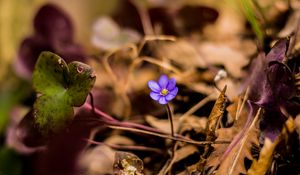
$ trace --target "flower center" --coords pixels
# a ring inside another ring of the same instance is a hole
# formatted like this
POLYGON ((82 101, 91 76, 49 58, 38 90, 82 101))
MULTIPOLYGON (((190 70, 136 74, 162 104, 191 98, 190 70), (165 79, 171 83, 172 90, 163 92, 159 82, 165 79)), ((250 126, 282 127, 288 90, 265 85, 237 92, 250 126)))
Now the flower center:
POLYGON ((164 88, 164 89, 161 90, 161 95, 166 96, 167 95, 169 91, 168 90, 164 88))

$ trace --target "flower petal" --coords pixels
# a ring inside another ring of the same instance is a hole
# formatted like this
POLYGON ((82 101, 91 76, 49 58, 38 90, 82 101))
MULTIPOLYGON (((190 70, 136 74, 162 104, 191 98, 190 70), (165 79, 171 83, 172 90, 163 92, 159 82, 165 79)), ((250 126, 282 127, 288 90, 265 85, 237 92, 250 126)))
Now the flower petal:
POLYGON ((160 92, 161 90, 161 88, 158 83, 152 80, 151 79, 148 83, 148 87, 153 91, 156 92, 160 92))
POLYGON ((161 96, 161 97, 158 102, 161 104, 163 104, 163 105, 168 103, 168 102, 164 96, 161 96))
POLYGON ((158 81, 159 86, 162 88, 166 88, 168 83, 168 77, 165 75, 161 75, 158 81))
POLYGON ((160 100, 158 99, 162 96, 160 94, 155 92, 151 92, 150 95, 150 97, 154 100, 160 100))
POLYGON ((166 100, 170 101, 171 100, 177 95, 174 95, 169 93, 166 97, 165 95, 166 100))
POLYGON ((171 91, 175 88, 176 84, 176 80, 173 78, 171 78, 168 83, 167 88, 170 92, 171 91))
POLYGON ((171 91, 168 93, 173 95, 176 96, 178 92, 178 88, 176 87, 171 91))

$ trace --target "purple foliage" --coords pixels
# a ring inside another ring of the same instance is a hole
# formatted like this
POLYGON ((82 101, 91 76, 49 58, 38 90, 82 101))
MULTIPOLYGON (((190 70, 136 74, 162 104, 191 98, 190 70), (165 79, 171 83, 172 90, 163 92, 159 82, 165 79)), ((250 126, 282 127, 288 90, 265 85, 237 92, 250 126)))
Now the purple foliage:
MULTIPOLYGON (((173 35, 180 36, 178 35, 187 34, 197 31, 201 31, 207 24, 214 23, 217 19, 219 15, 217 11, 213 8, 201 5, 194 5, 192 6, 188 5, 184 5, 177 9, 173 9, 162 6, 157 6, 148 8, 147 12, 149 15, 150 20, 153 26, 160 26, 162 30, 162 34, 173 35)), ((123 27, 135 29, 141 33, 144 33, 142 23, 139 12, 135 4, 134 4, 129 0, 122 0, 114 14, 112 16, 115 21, 121 26, 123 27)))
POLYGON ((258 105, 264 109, 264 113, 263 117, 261 121, 261 128, 263 131, 263 135, 273 140, 274 140, 281 130, 285 121, 289 117, 286 115, 291 115, 296 114, 300 112, 299 108, 294 107, 295 104, 289 100, 295 95, 296 91, 293 75, 288 66, 285 64, 286 60, 286 52, 288 48, 289 39, 279 39, 273 47, 269 53, 265 56, 264 54, 260 54, 258 58, 254 63, 255 68, 252 71, 253 73, 249 80, 250 90, 249 95, 249 99, 254 103, 251 105, 258 105))
POLYGON ((66 62, 70 62, 75 60, 84 62, 85 58, 85 54, 83 48, 79 45, 74 42, 74 28, 72 22, 70 18, 63 10, 56 6, 52 4, 46 4, 40 8, 35 17, 33 25, 34 27, 34 34, 31 36, 24 39, 20 46, 17 57, 16 72, 21 76, 25 78, 30 78, 36 61, 39 55, 43 51, 50 51, 58 54, 62 56, 66 61, 66 62))

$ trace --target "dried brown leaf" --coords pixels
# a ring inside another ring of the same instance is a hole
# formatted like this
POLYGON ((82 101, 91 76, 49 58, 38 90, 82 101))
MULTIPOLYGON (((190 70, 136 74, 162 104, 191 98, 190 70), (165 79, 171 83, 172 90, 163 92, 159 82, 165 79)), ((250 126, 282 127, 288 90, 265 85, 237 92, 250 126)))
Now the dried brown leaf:
POLYGON ((213 141, 216 137, 215 132, 219 124, 220 120, 223 115, 225 110, 225 106, 226 104, 227 98, 225 94, 227 86, 225 86, 222 91, 215 103, 213 108, 208 118, 208 120, 206 130, 206 135, 207 133, 206 140, 209 141, 213 141))
POLYGON ((197 164, 193 164, 193 165, 186 167, 187 168, 183 171, 177 174, 178 175, 189 175, 193 173, 191 172, 195 172, 197 169, 198 165, 197 164))
MULTIPOLYGON (((153 127, 160 129, 160 130, 165 132, 167 133, 171 133, 171 131, 170 124, 168 119, 157 119, 156 117, 149 115, 147 115, 146 118, 147 123, 148 123, 153 127)), ((179 116, 174 116, 173 119, 174 128, 178 128, 179 122, 179 116)))
POLYGON ((249 175, 262 175, 266 174, 266 173, 269 168, 271 164, 273 159, 273 155, 276 147, 278 143, 278 139, 274 142, 273 143, 270 139, 266 138, 264 144, 263 148, 261 149, 259 159, 257 160, 253 160, 252 164, 250 168, 247 173, 249 175))
MULTIPOLYGON (((248 111, 243 107, 239 109, 239 102, 238 100, 233 103, 234 107, 228 107, 232 109, 237 109, 235 113, 238 115, 237 119, 232 127, 228 128, 222 128, 217 131, 218 136, 216 141, 223 140, 234 140, 230 145, 220 144, 214 145, 214 150, 209 157, 207 161, 206 167, 212 167, 210 173, 218 168, 217 174, 233 174, 246 173, 246 170, 244 166, 244 158, 252 159, 251 152, 251 148, 253 144, 258 144, 258 135, 259 133, 257 127, 257 121, 259 117, 261 108, 259 109, 254 119, 250 122, 247 121, 248 111)), ((247 92, 243 100, 246 101, 247 92)), ((231 110, 231 115, 234 115, 232 111, 231 110)))
POLYGON ((176 150, 176 154, 175 152, 176 156, 174 162, 175 163, 180 161, 193 154, 197 152, 198 152, 198 148, 196 146, 192 145, 186 145, 180 148, 181 149, 176 150))
POLYGON ((141 35, 137 32, 131 29, 120 29, 120 28, 117 23, 107 16, 103 16, 98 19, 97 20, 93 26, 93 35, 91 39, 94 46, 101 49, 108 50, 119 48, 125 45, 126 44, 139 41, 141 39, 141 35))
POLYGON ((110 148, 106 146, 102 145, 101 145, 91 149, 90 149, 83 153, 80 160, 80 164, 82 168, 87 172, 85 173, 91 175, 108 174, 112 174, 113 172, 113 164, 114 160, 113 159, 115 152, 110 148))
POLYGON ((125 145, 133 145, 136 143, 133 140, 127 137, 119 135, 114 135, 112 136, 111 136, 104 141, 105 143, 109 144, 120 145, 118 144, 125 145))
POLYGON ((240 142, 236 145, 224 159, 221 158, 220 165, 216 173, 218 175, 230 174, 231 175, 238 175, 241 173, 246 173, 246 170, 244 164, 244 159, 247 158, 251 160, 253 159, 251 153, 251 148, 254 144, 258 145, 259 144, 258 139, 259 135, 257 123, 258 120, 260 115, 261 107, 258 111, 251 124, 247 129, 243 137, 240 142))
POLYGON ((205 117, 200 117, 192 115, 187 115, 189 116, 185 116, 184 120, 181 120, 183 118, 180 118, 180 128, 180 132, 190 131, 193 130, 197 133, 201 133, 205 131, 205 129, 207 122, 207 118, 205 117))
POLYGON ((116 152, 115 157, 114 165, 113 166, 114 170, 114 174, 121 175, 143 175, 143 169, 144 169, 143 165, 143 161, 135 155, 131 153, 127 152, 123 152, 119 151, 120 152, 116 152))
POLYGON ((262 175, 266 174, 272 162, 276 147, 282 139, 288 137, 288 133, 292 133, 295 128, 295 124, 292 118, 289 118, 286 122, 286 128, 283 128, 283 129, 280 136, 276 138, 274 142, 273 142, 268 138, 266 136, 264 144, 260 152, 259 159, 257 160, 254 159, 250 168, 247 173, 247 175, 262 175), (285 130, 288 129, 288 132, 285 130))
POLYGON ((156 51, 157 53, 157 57, 160 57, 169 59, 173 61, 177 64, 181 66, 186 69, 190 69, 195 67, 199 67, 204 68, 206 64, 205 63, 204 61, 198 53, 195 47, 189 41, 182 39, 180 39, 174 42, 163 43, 156 51))
POLYGON ((248 60, 245 54, 241 51, 228 46, 217 43, 209 42, 203 42, 198 46, 198 50, 201 56, 201 60, 204 60, 206 64, 211 65, 224 65, 226 71, 227 71, 234 77, 242 77, 243 73, 242 69, 247 63, 248 65, 248 60))

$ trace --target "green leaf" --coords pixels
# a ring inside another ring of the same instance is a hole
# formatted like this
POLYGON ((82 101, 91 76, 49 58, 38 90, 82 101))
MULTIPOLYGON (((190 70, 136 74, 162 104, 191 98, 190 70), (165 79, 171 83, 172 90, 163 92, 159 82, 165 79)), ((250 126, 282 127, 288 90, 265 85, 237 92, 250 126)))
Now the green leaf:
POLYGON ((258 21, 256 17, 254 12, 254 8, 251 2, 251 0, 242 0, 241 2, 244 13, 246 18, 250 24, 253 30, 260 42, 263 42, 264 35, 262 31, 258 21))
POLYGON ((81 106, 84 102, 88 93, 93 86, 95 81, 95 74, 91 68, 87 65, 80 62, 74 61, 75 62, 71 62, 68 66, 69 70, 69 74, 73 76, 69 76, 69 87, 68 92, 67 92, 70 98, 71 102, 73 106, 81 106))
POLYGON ((43 135, 56 132, 65 127, 73 118, 73 106, 81 106, 85 101, 88 94, 94 85, 96 77, 92 68, 86 64, 74 61, 67 65, 64 60, 54 53, 48 52, 42 52, 39 57, 35 66, 35 69, 33 73, 33 87, 39 95, 34 104, 34 114, 35 122, 43 135))

